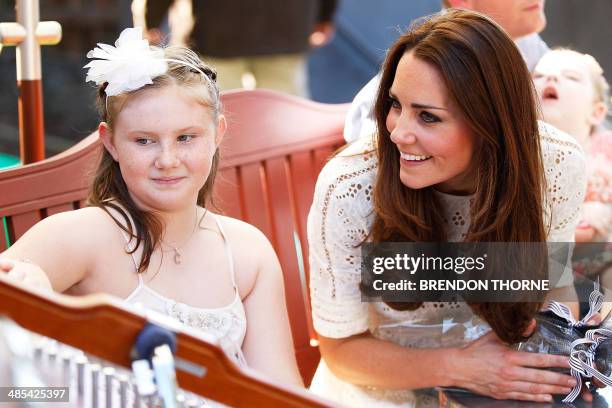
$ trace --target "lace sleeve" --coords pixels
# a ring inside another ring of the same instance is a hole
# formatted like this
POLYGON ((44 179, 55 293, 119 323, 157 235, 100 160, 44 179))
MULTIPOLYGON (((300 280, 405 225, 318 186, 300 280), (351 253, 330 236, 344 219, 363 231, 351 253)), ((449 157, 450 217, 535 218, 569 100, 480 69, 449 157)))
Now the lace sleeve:
POLYGON ((548 232, 547 241, 552 242, 574 242, 574 232, 579 221, 581 207, 584 200, 586 188, 586 161, 585 156, 580 146, 572 137, 549 125, 540 122, 540 132, 546 179, 545 219, 548 232))
MULTIPOLYGON (((546 179, 545 216, 545 226, 548 232, 547 241, 552 242, 574 242, 574 233, 580 218, 582 204, 584 200, 586 188, 586 161, 585 156, 580 146, 572 137, 549 125, 540 122, 540 132, 546 179)), ((569 252, 563 273, 554 287, 572 286, 574 281, 571 262, 571 252, 569 252)))
POLYGON ((363 153, 372 150, 370 138, 365 138, 352 144, 339 155, 329 161, 322 171, 317 182, 313 203, 308 218, 308 229, 311 303, 314 326, 317 332, 325 337, 342 338, 363 332, 368 329, 368 304, 361 302, 361 293, 359 287, 361 276, 361 254, 360 245, 367 237, 373 218, 371 194, 377 165, 373 153, 363 153))

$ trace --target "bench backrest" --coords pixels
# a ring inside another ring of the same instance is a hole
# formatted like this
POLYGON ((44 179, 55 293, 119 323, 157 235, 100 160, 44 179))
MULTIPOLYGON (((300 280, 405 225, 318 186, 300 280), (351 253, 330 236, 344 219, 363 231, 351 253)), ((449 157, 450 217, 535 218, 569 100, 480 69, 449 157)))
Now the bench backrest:
MULTIPOLYGON (((311 204, 318 173, 333 151, 343 144, 342 132, 347 105, 331 105, 317 103, 267 90, 250 91, 231 91, 223 94, 222 99, 229 127, 221 148, 221 163, 215 187, 215 204, 224 214, 249 222, 263 231, 273 244, 283 268, 287 303, 298 364, 305 382, 309 383, 320 358, 311 322, 307 282, 307 260, 306 219, 311 204)), ((98 134, 94 133, 62 154, 37 163, 0 172, 0 217, 4 217, 6 228, 0 238, 0 252, 17 239, 34 224, 46 216, 84 206, 88 187, 101 150, 98 134)))

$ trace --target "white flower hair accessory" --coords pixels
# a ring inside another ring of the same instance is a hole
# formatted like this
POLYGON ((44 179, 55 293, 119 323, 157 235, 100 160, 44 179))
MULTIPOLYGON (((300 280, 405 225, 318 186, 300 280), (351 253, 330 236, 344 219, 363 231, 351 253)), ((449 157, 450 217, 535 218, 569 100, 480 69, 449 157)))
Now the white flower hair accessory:
POLYGON ((148 40, 142 38, 142 27, 136 27, 123 30, 113 46, 99 42, 97 47, 87 53, 87 58, 96 58, 83 67, 88 69, 86 81, 93 81, 98 85, 108 82, 105 92, 107 96, 113 96, 121 93, 135 90, 152 83, 152 79, 165 73, 168 69, 167 61, 163 57, 163 51, 150 48, 148 40))

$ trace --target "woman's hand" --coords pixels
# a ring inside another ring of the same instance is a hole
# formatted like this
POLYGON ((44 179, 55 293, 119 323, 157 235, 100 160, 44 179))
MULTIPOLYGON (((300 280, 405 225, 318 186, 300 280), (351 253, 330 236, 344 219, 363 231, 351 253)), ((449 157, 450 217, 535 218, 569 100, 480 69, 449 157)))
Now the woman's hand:
POLYGON ((576 384, 576 380, 569 375, 553 372, 545 369, 554 368, 569 368, 569 357, 545 354, 522 352, 511 349, 497 338, 494 333, 490 332, 457 352, 454 367, 457 376, 456 385, 480 394, 499 399, 509 399, 530 401, 551 402, 553 394, 568 394, 576 384))
POLYGON ((5 259, 0 261, 0 272, 6 273, 12 279, 22 283, 30 287, 51 291, 53 290, 51 283, 43 270, 39 266, 29 262, 5 259))

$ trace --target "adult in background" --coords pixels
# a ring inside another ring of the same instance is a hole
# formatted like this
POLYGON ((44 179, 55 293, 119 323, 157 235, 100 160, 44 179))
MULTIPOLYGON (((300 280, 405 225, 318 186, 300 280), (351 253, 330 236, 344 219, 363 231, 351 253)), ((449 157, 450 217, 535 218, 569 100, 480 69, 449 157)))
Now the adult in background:
MULTIPOLYGON (((244 74, 250 74, 255 78, 255 87, 273 89, 295 95, 307 97, 306 55, 311 46, 321 46, 330 40, 334 30, 332 20, 337 4, 337 0, 287 0, 281 1, 263 0, 221 1, 199 0, 190 2, 194 21, 193 27, 188 42, 191 48, 202 55, 206 62, 216 68, 220 90, 226 90, 245 87, 244 74)), ((158 0, 145 2, 146 25, 149 29, 150 38, 159 40, 159 28, 170 6, 179 0, 158 0)))
MULTIPOLYGON (((529 70, 532 71, 539 60, 549 49, 538 34, 546 27, 546 18, 544 12, 544 0, 442 0, 443 9, 454 8, 461 8, 473 10, 487 15, 495 20, 515 42, 524 58, 529 70)), ((351 142, 362 136, 374 134, 376 126, 373 109, 376 92, 380 81, 380 75, 376 75, 356 95, 346 116, 344 135, 346 141, 351 142)))

